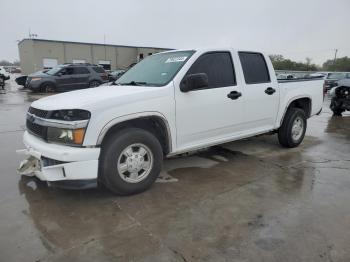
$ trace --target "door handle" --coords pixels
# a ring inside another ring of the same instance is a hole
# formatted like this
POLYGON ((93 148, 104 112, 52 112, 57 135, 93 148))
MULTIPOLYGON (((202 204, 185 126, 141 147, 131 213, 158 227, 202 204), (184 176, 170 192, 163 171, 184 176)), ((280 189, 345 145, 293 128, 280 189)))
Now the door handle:
POLYGON ((227 96, 229 98, 233 100, 235 100, 242 96, 242 95, 241 93, 236 91, 234 91, 230 92, 227 96))
POLYGON ((265 91, 266 94, 271 95, 277 91, 273 88, 271 87, 268 87, 265 91))

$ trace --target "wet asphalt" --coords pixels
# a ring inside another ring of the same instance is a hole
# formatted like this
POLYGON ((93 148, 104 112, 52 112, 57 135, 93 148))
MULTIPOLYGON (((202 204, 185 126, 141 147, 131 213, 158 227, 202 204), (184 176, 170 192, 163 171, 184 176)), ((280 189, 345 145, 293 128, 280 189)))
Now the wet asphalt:
POLYGON ((127 197, 115 196, 103 188, 81 191, 76 191, 48 188, 46 184, 35 179, 16 175, 16 169, 22 157, 16 154, 14 150, 24 148, 22 141, 25 114, 31 102, 43 96, 19 90, 12 80, 6 84, 6 94, 0 94, 0 261, 216 261, 266 261, 271 262, 308 261, 350 261, 350 114, 346 113, 341 117, 333 117, 328 107, 330 101, 326 100, 322 114, 309 119, 307 134, 302 145, 294 149, 285 149, 280 147, 275 136, 267 135, 230 143, 185 156, 176 157, 165 161, 161 177, 151 189, 141 194, 127 197))

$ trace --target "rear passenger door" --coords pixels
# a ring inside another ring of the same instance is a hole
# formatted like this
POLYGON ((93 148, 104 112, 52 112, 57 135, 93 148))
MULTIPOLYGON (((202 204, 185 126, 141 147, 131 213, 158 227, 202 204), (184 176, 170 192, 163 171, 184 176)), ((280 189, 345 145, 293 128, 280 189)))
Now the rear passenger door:
POLYGON ((243 106, 242 100, 240 96, 241 91, 241 86, 237 85, 231 52, 224 51, 212 52, 205 53, 198 57, 189 69, 184 77, 190 74, 205 73, 208 77, 209 86, 206 88, 199 89, 188 92, 181 92, 179 86, 176 86, 175 94, 176 102, 177 145, 180 150, 216 143, 234 136, 241 130, 241 124, 243 120, 243 116, 242 112, 243 106), (239 95, 234 98, 234 94, 239 95))
POLYGON ((278 111, 279 99, 279 89, 277 83, 272 81, 269 71, 273 69, 271 65, 268 65, 263 54, 251 52, 238 52, 243 72, 244 78, 243 84, 244 108, 245 128, 250 133, 256 133, 273 129, 278 111))
POLYGON ((73 75, 74 79, 74 88, 76 89, 87 88, 89 85, 89 79, 90 71, 85 67, 74 67, 73 75))

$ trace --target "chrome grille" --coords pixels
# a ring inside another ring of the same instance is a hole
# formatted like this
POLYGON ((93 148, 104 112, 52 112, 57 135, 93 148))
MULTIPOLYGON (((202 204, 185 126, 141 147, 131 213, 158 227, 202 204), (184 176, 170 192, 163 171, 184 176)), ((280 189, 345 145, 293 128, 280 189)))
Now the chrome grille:
POLYGON ((28 111, 31 114, 33 114, 38 117, 43 118, 47 118, 48 114, 48 111, 34 108, 32 107, 30 107, 28 111))

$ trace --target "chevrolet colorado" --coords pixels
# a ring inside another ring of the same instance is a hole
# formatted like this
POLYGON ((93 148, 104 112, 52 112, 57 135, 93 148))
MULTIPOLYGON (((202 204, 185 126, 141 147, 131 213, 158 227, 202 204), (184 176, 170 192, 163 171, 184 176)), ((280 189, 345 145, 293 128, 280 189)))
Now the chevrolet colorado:
POLYGON ((150 187, 160 173, 163 158, 211 146, 266 133, 277 133, 281 145, 290 148, 298 146, 304 138, 308 118, 320 112, 322 108, 323 98, 323 80, 277 80, 269 57, 261 52, 237 51, 230 48, 222 49, 203 49, 171 51, 155 54, 143 60, 128 71, 110 86, 98 87, 50 96, 33 102, 27 113, 26 128, 23 139, 26 147, 23 152, 30 156, 27 160, 23 161, 19 169, 20 173, 31 172, 40 179, 54 186, 73 187, 90 187, 102 183, 115 193, 125 195, 141 192, 150 187))

